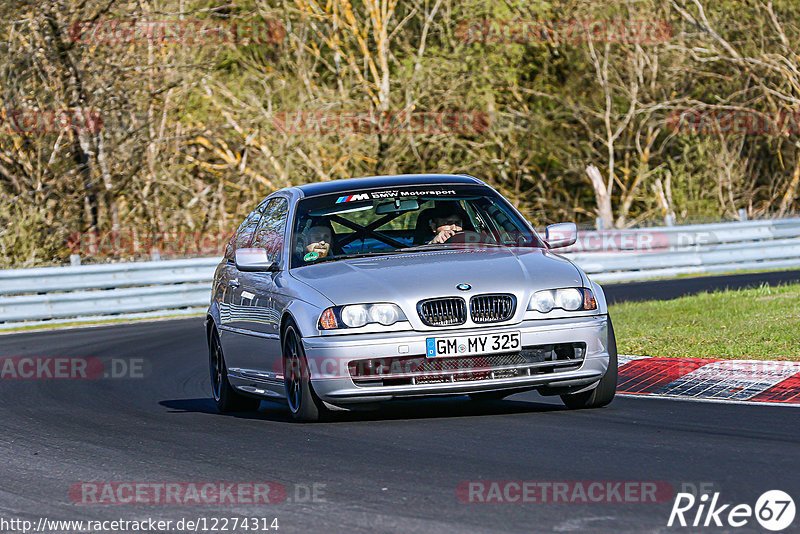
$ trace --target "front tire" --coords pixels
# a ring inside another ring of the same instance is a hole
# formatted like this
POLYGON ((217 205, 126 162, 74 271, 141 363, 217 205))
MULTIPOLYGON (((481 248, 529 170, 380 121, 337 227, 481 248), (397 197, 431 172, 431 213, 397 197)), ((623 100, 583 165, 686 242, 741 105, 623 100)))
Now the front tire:
POLYGON ((230 384, 227 374, 227 370, 220 340, 216 330, 212 330, 209 336, 209 365, 213 398, 218 409, 221 413, 252 411, 257 410, 260 404, 260 400, 239 394, 230 384))
POLYGON ((326 414, 326 409, 313 390, 310 379, 309 369, 302 345, 300 335, 295 325, 291 323, 285 328, 283 344, 284 381, 287 401, 291 415, 296 421, 305 422, 314 422, 320 420, 322 416, 326 414))
POLYGON ((573 409, 596 408, 608 405, 615 397, 618 378, 618 364, 616 340, 612 323, 609 316, 608 323, 608 342, 609 366, 605 374, 595 388, 589 391, 573 394, 561 395, 561 399, 568 408, 573 409))

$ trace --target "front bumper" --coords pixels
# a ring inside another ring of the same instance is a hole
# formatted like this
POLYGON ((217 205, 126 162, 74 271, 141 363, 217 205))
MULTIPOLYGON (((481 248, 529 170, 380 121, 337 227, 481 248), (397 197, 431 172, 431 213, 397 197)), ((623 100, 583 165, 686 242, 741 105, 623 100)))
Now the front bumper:
POLYGON ((310 337, 302 339, 315 393, 324 401, 338 405, 440 395, 457 395, 490 391, 547 388, 589 389, 601 379, 609 365, 607 315, 589 317, 528 321, 512 325, 462 329, 449 328, 423 332, 392 332, 388 333, 310 337), (479 335, 483 333, 499 333, 519 330, 523 347, 577 343, 586 345, 583 359, 567 367, 557 367, 546 373, 532 373, 527 370, 536 365, 521 366, 522 374, 506 377, 507 373, 487 373, 476 379, 461 381, 454 380, 396 385, 373 385, 366 387, 356 384, 347 365, 352 361, 374 358, 395 358, 409 356, 425 356, 427 337, 479 335))

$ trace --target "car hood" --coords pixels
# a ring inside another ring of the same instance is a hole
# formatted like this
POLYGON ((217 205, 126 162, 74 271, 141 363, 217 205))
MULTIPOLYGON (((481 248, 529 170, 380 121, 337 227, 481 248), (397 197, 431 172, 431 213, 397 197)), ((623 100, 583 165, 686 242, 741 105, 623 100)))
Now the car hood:
POLYGON ((337 305, 374 302, 414 302, 420 299, 456 295, 468 297, 475 294, 502 292, 515 294, 519 298, 525 298, 535 290, 564 287, 582 287, 582 277, 577 268, 567 260, 544 249, 493 249, 438 251, 411 253, 327 262, 293 269, 291 275, 316 289, 337 305), (456 289, 457 284, 469 284, 472 288, 467 292, 456 289))

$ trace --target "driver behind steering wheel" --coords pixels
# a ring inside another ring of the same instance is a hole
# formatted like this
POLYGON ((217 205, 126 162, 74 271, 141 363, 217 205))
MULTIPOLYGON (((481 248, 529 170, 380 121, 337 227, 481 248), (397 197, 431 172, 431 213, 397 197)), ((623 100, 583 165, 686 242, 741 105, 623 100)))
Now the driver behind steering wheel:
POLYGON ((431 230, 434 236, 428 243, 431 244, 437 244, 444 243, 454 235, 459 232, 463 231, 464 212, 457 204, 443 203, 438 207, 429 222, 431 230))

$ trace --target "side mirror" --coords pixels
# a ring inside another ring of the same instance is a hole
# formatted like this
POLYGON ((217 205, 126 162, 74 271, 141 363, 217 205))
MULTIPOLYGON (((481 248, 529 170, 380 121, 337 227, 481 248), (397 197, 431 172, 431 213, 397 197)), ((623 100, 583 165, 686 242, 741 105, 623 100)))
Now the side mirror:
POLYGON ((577 241, 577 228, 575 223, 560 223, 547 226, 545 234, 545 240, 550 248, 561 248, 569 246, 573 244, 577 241))
POLYGON ((279 270, 278 263, 269 259, 266 249, 261 248, 243 248, 235 250, 235 263, 238 270, 245 272, 275 272, 279 270))

